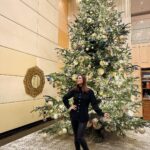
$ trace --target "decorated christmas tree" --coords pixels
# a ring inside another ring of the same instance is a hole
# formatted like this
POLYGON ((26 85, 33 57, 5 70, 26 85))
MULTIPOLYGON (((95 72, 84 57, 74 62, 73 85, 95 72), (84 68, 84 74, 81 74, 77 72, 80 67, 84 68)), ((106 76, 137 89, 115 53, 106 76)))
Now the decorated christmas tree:
MULTIPOLYGON (((127 38, 129 31, 129 25, 122 22, 121 17, 121 13, 117 12, 115 5, 113 0, 82 0, 79 5, 79 11, 74 22, 69 25, 71 48, 67 49, 58 49, 58 55, 62 58, 64 65, 61 72, 57 73, 53 73, 47 76, 49 83, 53 85, 54 88, 57 88, 60 99, 57 99, 47 95, 45 97, 45 106, 36 108, 35 111, 39 111, 44 118, 51 117, 58 120, 53 126, 45 131, 52 133, 56 133, 60 134, 67 133, 72 133, 69 114, 63 103, 62 98, 69 90, 75 86, 75 81, 78 74, 82 74, 86 75, 88 81, 88 85, 95 93, 97 100, 100 100, 99 106, 104 112, 108 112, 111 118, 107 120, 103 120, 103 128, 108 132, 115 132, 119 135, 125 135, 126 130, 133 130, 141 132, 139 133, 144 133, 143 127, 148 123, 135 115, 141 105, 139 89, 136 83, 137 78, 133 77, 133 72, 138 67, 131 64, 131 52, 127 42, 127 38)), ((89 120, 87 128, 101 129, 101 121, 96 118, 96 114, 95 116, 89 120)), ((92 116, 95 112, 90 108, 88 113, 92 116)))

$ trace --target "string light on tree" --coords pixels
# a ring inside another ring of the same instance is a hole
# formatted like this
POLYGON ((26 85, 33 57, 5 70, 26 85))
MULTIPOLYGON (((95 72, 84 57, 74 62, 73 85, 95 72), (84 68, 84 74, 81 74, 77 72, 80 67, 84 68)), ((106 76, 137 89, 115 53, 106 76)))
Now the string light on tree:
MULTIPOLYGON (((128 24, 124 24, 121 20, 121 14, 115 10, 115 0, 82 0, 78 3, 80 8, 75 20, 69 27, 69 31, 71 47, 70 49, 58 48, 58 54, 63 58, 64 64, 61 72, 57 73, 52 73, 48 75, 50 80, 50 84, 52 84, 54 88, 57 88, 59 96, 62 97, 70 88, 74 87, 77 76, 77 74, 81 73, 86 75, 88 79, 88 86, 94 91, 97 98, 101 100, 100 106, 104 112, 108 112, 110 115, 110 119, 103 120, 104 126, 105 131, 111 132, 115 132, 119 135, 125 135, 127 130, 138 130, 138 132, 143 133, 144 131, 143 127, 146 125, 147 121, 141 119, 135 116, 134 114, 139 106, 141 105, 141 101, 136 101, 139 95, 138 89, 138 85, 135 84, 136 79, 132 75, 134 71, 135 67, 130 63, 131 55, 131 51, 127 43, 127 38, 129 31, 128 24)), ((70 117, 68 111, 62 107, 62 101, 58 101, 56 97, 50 97, 49 100, 53 102, 53 105, 50 101, 50 106, 47 106, 39 107, 35 110, 41 112, 45 111, 47 116, 49 114, 52 118, 56 119, 63 118, 58 120, 55 126, 49 129, 49 132, 62 134, 65 133, 70 133, 71 125, 69 121, 70 117)), ((96 129, 100 128, 100 123, 95 119, 89 121, 88 126, 96 129)), ((92 116, 94 113, 90 108, 89 113, 92 116)))

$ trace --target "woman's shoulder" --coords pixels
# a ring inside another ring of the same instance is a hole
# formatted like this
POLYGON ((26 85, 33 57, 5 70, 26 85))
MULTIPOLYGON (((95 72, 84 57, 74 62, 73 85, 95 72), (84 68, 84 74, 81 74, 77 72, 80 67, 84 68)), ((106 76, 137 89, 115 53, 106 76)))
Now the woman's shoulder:
POLYGON ((76 87, 73 87, 68 90, 72 92, 76 91, 76 87))
POLYGON ((92 89, 89 87, 87 87, 89 93, 94 93, 92 89))

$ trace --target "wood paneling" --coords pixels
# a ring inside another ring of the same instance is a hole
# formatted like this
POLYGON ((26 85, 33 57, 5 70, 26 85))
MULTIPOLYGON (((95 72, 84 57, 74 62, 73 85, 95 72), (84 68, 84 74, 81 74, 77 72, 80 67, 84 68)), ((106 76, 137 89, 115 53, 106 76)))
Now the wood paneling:
POLYGON ((144 45, 140 47, 140 59, 141 63, 149 63, 149 53, 150 47, 146 45, 144 45))
POLYGON ((19 1, 23 2, 35 10, 38 11, 38 0, 21 0, 19 1))
POLYGON ((26 94, 25 91, 23 82, 24 76, 28 68, 32 67, 36 65, 40 67, 46 75, 52 72, 59 72, 60 67, 55 48, 59 47, 58 46, 58 15, 59 11, 58 8, 58 4, 59 0, 55 0, 50 1, 46 0, 17 0, 13 1, 5 0, 1 0, 0 3, 0 67, 0 116, 1 120, 0 127, 0 132, 4 132, 24 125, 42 119, 36 114, 32 114, 30 113, 34 106, 38 106, 44 104, 43 95, 47 94, 56 97, 58 92, 46 81, 43 91, 40 95, 35 98, 33 98, 26 94))
POLYGON ((30 29, 36 32, 37 30, 37 20, 38 14, 28 7, 22 3, 21 4, 20 0, 11 1, 7 0, 1 0, 0 5, 0 14, 1 14, 10 19, 25 26, 30 29), (23 13, 17 13, 19 12, 25 12, 23 13))
POLYGON ((150 120, 150 100, 144 100, 143 103, 143 118, 146 120, 150 120))
POLYGON ((0 104, 0 117, 1 121, 0 126, 0 133, 2 133, 11 129, 12 129, 28 124, 39 120, 40 118, 38 113, 31 113, 31 110, 38 106, 42 106, 44 104, 44 100, 42 99, 38 100, 24 101, 21 102, 15 103, 4 104, 0 104))
POLYGON ((43 70, 45 75, 47 75, 53 72, 60 72, 61 68, 60 69, 60 65, 59 61, 60 63, 59 59, 57 63, 55 62, 53 62, 46 60, 38 58, 37 57, 37 62, 36 60, 37 64, 37 67, 38 65, 41 69, 42 67, 42 71, 43 70))
POLYGON ((132 63, 135 64, 139 64, 140 52, 140 51, 138 44, 136 47, 136 45, 132 47, 132 63))
POLYGON ((40 16, 38 16, 38 33, 43 36, 57 44, 58 42, 58 28, 49 22, 44 19, 40 16))
MULTIPOLYGON (((0 26, 1 30, 0 39, 0 45, 3 45, 11 48, 16 49, 29 54, 38 56, 43 57, 47 59, 52 59, 51 57, 53 57, 53 62, 54 61, 58 58, 56 58, 56 53, 55 48, 58 46, 42 37, 35 34, 30 31, 25 29, 18 25, 0 16, 0 26)), ((54 34, 58 32, 53 31, 52 30, 52 34, 54 32, 54 34)))
MULTIPOLYGON (((46 1, 48 0, 39 0, 39 5, 38 3, 39 8, 38 12, 42 14, 43 16, 49 20, 58 27, 58 17, 59 11, 57 10, 51 5, 46 1)), ((56 1, 57 3, 59 2, 57 1, 56 1)))
MULTIPOLYGON (((141 78, 137 81, 137 83, 139 86, 139 91, 142 92, 141 76, 141 68, 145 68, 150 67, 150 44, 148 43, 144 43, 146 44, 137 44, 132 46, 132 63, 140 66, 139 71, 138 69, 135 73, 135 77, 136 76, 141 78)), ((150 105, 147 103, 150 101, 143 101, 143 104, 141 108, 139 108, 139 111, 138 116, 144 117, 144 119, 149 119, 150 115, 150 105)), ((140 99, 141 101, 142 99, 142 94, 141 92, 140 99)))
POLYGON ((145 68, 146 67, 150 67, 150 58, 149 60, 150 56, 150 44, 148 43, 146 44, 141 44, 133 45, 132 48, 132 60, 133 64, 138 64, 140 66, 145 68))
POLYGON ((68 29, 68 0, 60 0, 59 3, 59 36, 58 34, 59 39, 58 40, 59 46, 66 48, 68 48, 69 44, 68 29))
POLYGON ((16 51, 6 48, 0 46, 0 74, 13 75, 24 76, 26 72, 26 70, 32 66, 35 66, 36 64, 36 57, 34 57, 30 55, 29 55, 16 51))

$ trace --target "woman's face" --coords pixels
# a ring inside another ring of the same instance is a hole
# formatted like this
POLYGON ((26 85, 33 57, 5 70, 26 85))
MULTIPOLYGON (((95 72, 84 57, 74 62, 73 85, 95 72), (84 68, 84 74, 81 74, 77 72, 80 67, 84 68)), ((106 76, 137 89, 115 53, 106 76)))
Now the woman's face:
POLYGON ((83 84, 83 80, 82 76, 78 76, 76 81, 77 85, 82 85, 83 84))

